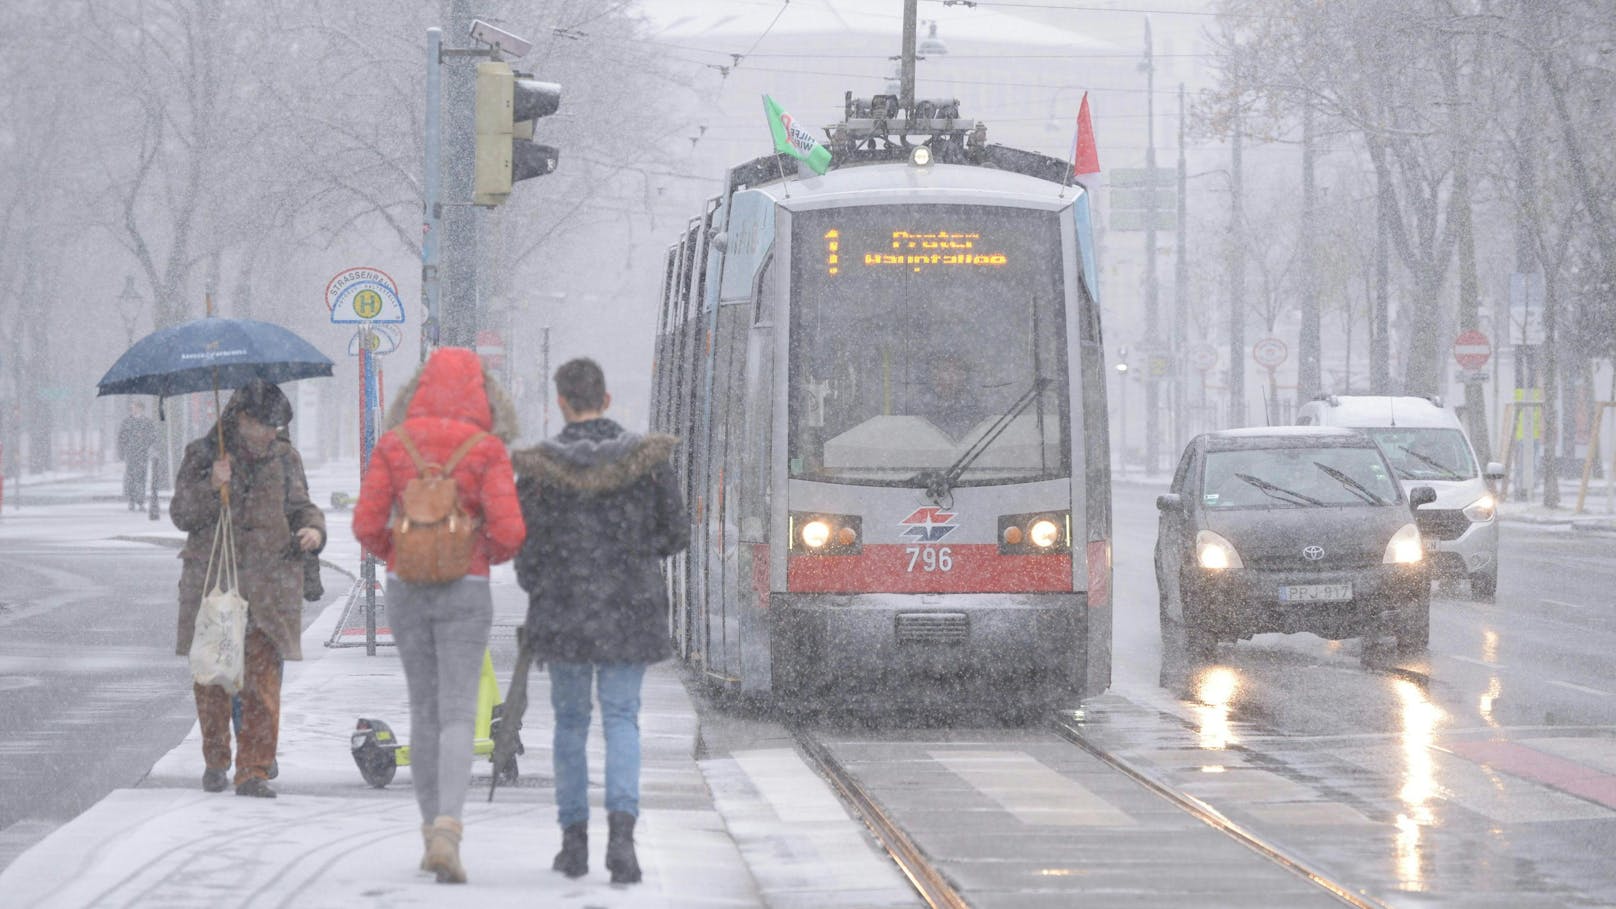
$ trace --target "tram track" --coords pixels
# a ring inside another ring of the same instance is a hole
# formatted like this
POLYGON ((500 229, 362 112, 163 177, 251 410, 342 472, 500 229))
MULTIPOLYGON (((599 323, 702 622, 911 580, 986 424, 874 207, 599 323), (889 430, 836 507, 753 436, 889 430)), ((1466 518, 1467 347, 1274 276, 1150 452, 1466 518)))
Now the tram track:
POLYGON ((816 771, 829 782, 837 794, 866 826, 925 903, 934 909, 969 909, 970 905, 963 895, 868 791, 833 755, 828 748, 803 729, 792 729, 793 735, 800 751, 816 771))
POLYGON ((1072 716, 1062 715, 1053 720, 1053 730, 1061 737, 1153 793, 1173 804, 1181 810, 1273 863, 1322 890, 1344 904, 1362 909, 1390 909, 1389 905, 1352 889, 1266 839, 1236 823, 1203 801, 1176 788, 1130 762, 1084 737, 1080 724, 1072 716))
MULTIPOLYGON (((863 823, 925 904, 936 909, 965 909, 973 904, 865 786, 835 757, 830 748, 804 728, 790 730, 800 753, 863 823)), ((1390 909, 1389 905, 1334 878, 1276 844, 1226 817, 1213 807, 1084 737, 1079 720, 1062 714, 1047 727, 1052 733, 1194 818, 1341 903, 1359 909, 1390 909)))

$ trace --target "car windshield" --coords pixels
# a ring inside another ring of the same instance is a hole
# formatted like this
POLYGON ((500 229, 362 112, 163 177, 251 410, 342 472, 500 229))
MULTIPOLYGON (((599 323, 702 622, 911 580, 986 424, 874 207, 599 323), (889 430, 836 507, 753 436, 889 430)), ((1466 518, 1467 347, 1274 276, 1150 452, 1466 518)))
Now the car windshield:
POLYGON ((1372 437, 1382 449, 1400 479, 1420 481, 1433 480, 1468 480, 1477 476, 1477 466, 1466 439, 1460 430, 1451 428, 1390 428, 1368 428, 1361 430, 1372 437))
POLYGON ((1366 447, 1289 447, 1212 451, 1207 454, 1202 491, 1203 505, 1214 509, 1378 505, 1399 501, 1399 490, 1378 450, 1366 447))

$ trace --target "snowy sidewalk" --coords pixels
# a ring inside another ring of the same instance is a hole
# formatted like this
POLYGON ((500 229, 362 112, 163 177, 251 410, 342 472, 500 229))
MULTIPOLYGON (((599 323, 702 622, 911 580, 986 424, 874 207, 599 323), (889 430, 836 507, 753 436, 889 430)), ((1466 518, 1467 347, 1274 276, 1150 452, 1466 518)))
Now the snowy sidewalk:
POLYGON ((611 886, 601 862, 606 834, 599 798, 602 751, 597 729, 591 743, 591 874, 573 882, 548 868, 560 838, 550 789, 546 677, 535 674, 520 781, 488 802, 488 764, 478 762, 467 807, 463 856, 472 885, 448 888, 417 869, 421 848, 418 814, 405 767, 383 791, 365 785, 349 754, 349 735, 358 716, 386 718, 408 742, 408 706, 396 653, 389 647, 368 658, 362 649, 325 649, 340 609, 332 607, 304 633, 305 661, 287 664, 276 800, 257 800, 202 792, 198 732, 157 763, 138 789, 119 790, 48 837, 0 873, 0 902, 21 906, 356 906, 384 901, 390 906, 760 906, 755 884, 712 801, 695 757, 695 713, 674 668, 662 663, 647 676, 642 721, 644 742, 643 807, 636 840, 646 880, 636 887, 611 886))
MULTIPOLYGON (((591 779, 590 874, 574 881, 549 869, 560 840, 552 791, 548 675, 532 673, 519 780, 487 802, 490 764, 475 762, 462 853, 470 885, 439 885, 417 867, 421 855, 420 822, 407 767, 383 790, 368 787, 351 758, 350 736, 359 717, 384 719, 409 743, 408 701, 395 649, 328 648, 361 553, 351 534, 351 511, 330 508, 333 493, 358 493, 358 463, 337 461, 309 469, 311 496, 326 512, 330 539, 324 552, 326 603, 303 634, 304 661, 286 663, 276 800, 203 793, 199 732, 194 725, 186 740, 157 762, 136 788, 115 791, 0 870, 0 906, 79 907, 439 906, 512 907, 855 907, 915 905, 914 893, 818 776, 789 749, 767 749, 699 759, 700 720, 674 660, 657 665, 647 674, 642 701, 642 794, 636 839, 645 881, 637 886, 612 885, 604 868, 603 741, 596 721, 588 744, 591 779)), ((179 546, 184 537, 167 518, 155 523, 114 503, 81 498, 61 504, 5 509, 4 533, 53 540, 117 539, 132 545, 179 546)), ((514 631, 527 607, 509 564, 494 569, 494 628, 490 648, 503 697, 515 655, 514 631)))

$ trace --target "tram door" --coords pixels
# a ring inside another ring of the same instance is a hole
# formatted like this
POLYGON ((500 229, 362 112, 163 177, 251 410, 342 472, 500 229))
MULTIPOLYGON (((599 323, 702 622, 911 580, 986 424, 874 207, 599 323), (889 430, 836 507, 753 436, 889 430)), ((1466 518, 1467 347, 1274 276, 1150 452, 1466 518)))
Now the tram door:
POLYGON ((741 430, 743 408, 748 300, 721 303, 717 312, 713 348, 712 420, 707 453, 705 496, 708 505, 705 520, 707 542, 704 623, 706 664, 709 672, 728 682, 738 681, 740 640, 733 595, 736 547, 739 539, 735 503, 736 464, 743 441, 741 430))

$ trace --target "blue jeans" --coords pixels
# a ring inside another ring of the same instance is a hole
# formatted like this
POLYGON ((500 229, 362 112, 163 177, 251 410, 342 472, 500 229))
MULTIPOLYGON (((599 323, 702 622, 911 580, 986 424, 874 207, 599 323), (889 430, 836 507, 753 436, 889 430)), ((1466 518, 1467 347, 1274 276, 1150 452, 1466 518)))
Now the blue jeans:
POLYGON ((608 812, 625 812, 638 817, 641 752, 638 722, 641 686, 647 665, 635 663, 550 663, 549 667, 551 704, 554 712, 553 763, 559 823, 563 828, 589 820, 586 743, 591 715, 591 681, 597 677, 605 745, 605 807, 608 812))

